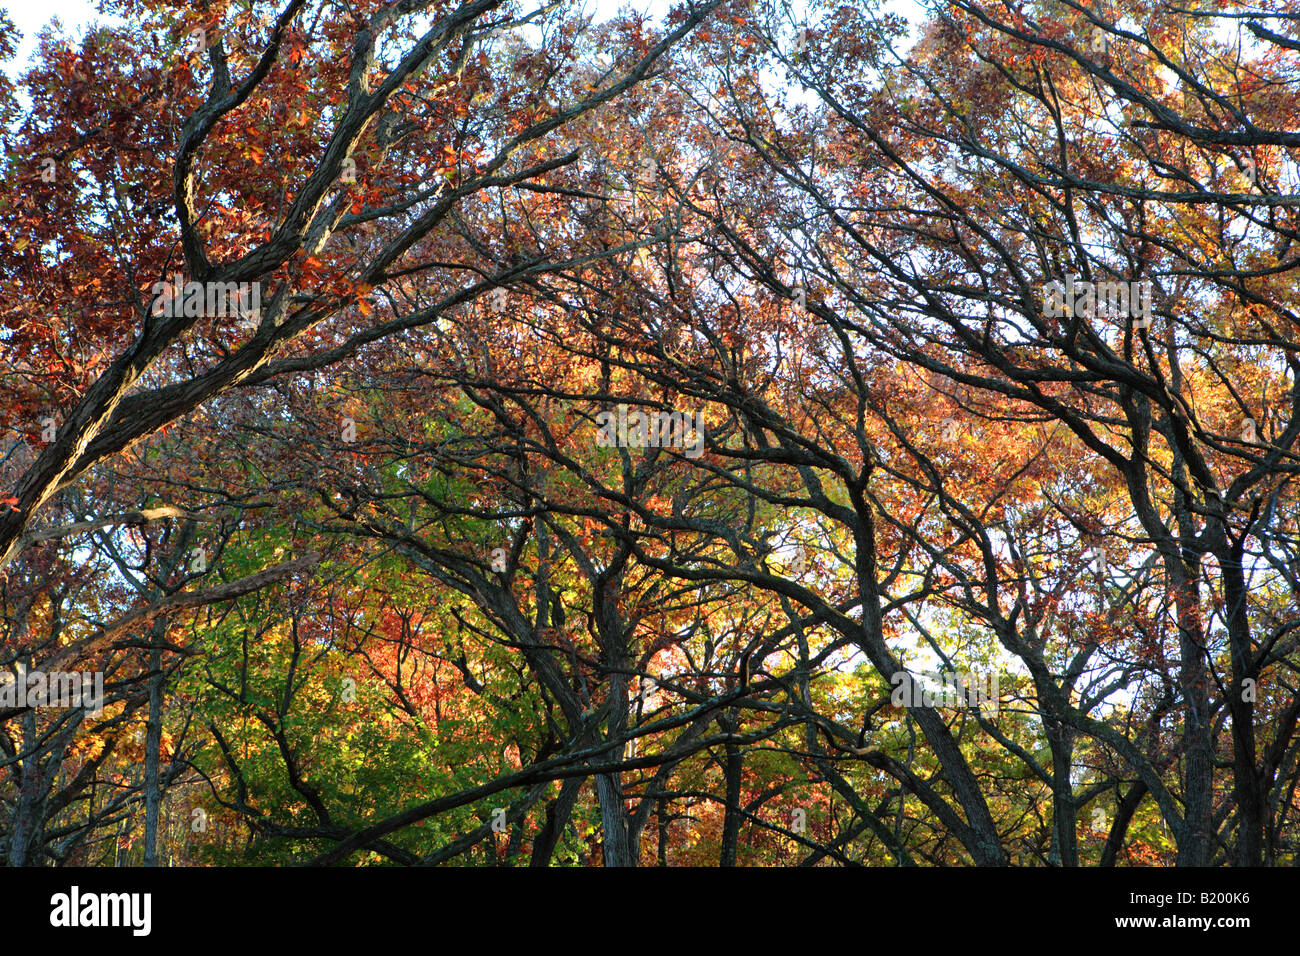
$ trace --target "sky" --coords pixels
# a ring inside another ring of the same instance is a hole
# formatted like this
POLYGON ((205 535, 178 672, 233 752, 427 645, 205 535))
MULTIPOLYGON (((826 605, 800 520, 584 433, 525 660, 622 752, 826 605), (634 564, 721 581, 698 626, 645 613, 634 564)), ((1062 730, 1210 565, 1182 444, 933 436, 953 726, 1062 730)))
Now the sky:
MULTIPOLYGON (((58 18, 69 32, 78 36, 86 25, 98 19, 112 20, 99 15, 92 0, 0 0, 0 6, 16 24, 23 36, 16 57, 2 67, 11 78, 15 78, 34 50, 38 31, 54 18, 58 18)), ((587 0, 587 6, 601 19, 611 16, 621 7, 626 6, 648 11, 669 6, 668 0, 587 0)), ((916 0, 888 0, 882 6, 915 20, 922 12, 916 0)))
MULTIPOLYGON (((24 35, 15 59, 4 65, 5 72, 14 78, 34 51, 37 32, 56 16, 71 33, 80 34, 81 28, 97 19, 108 19, 99 15, 92 0, 0 0, 0 6, 24 35)), ((657 6, 666 6, 665 0, 588 0, 588 6, 602 18, 613 14, 620 6, 629 5, 639 9, 651 9, 657 6)))
POLYGON ((0 7, 16 25, 23 36, 16 57, 4 66, 5 72, 13 78, 35 49, 36 33, 53 18, 59 18, 66 28, 76 28, 75 32, 80 33, 80 28, 98 18, 94 5, 86 0, 0 0, 0 7))

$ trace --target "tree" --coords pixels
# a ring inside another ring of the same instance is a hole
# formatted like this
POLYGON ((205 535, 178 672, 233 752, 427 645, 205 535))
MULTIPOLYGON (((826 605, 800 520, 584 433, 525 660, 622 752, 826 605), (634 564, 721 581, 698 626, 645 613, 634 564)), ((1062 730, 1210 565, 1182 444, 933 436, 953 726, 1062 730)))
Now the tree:
POLYGON ((90 34, 76 54, 49 41, 10 154, 55 157, 56 180, 29 177, 1 206, 9 284, 52 319, 0 318, 15 365, 6 394, 24 433, 8 460, 4 658, 49 666, 93 659, 113 677, 100 719, 30 707, 0 712, 12 862, 180 859, 246 863, 552 865, 1269 865, 1294 861, 1298 636, 1294 441, 1300 433, 1291 186, 1297 50, 1284 17, 1042 3, 1020 10, 956 0, 937 6, 911 46, 903 23, 864 1, 794 13, 762 2, 686 4, 656 22, 628 14, 597 25, 566 7, 376 5, 352 13, 291 3, 266 24, 247 12, 167 14, 132 5, 139 26, 90 34), (191 302, 189 283, 256 283, 262 313, 246 326, 191 302), (102 86, 121 105, 98 125, 53 122, 102 86), (189 119, 172 128, 139 105, 136 88, 189 119), (126 57, 152 31, 158 52, 126 57))

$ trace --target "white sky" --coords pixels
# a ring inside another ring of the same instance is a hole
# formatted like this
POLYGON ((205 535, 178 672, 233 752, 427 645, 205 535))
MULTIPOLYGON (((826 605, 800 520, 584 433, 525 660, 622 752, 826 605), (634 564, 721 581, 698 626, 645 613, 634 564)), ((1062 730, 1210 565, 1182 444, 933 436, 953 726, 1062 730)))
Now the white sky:
MULTIPOLYGON (((84 26, 96 20, 113 20, 98 13, 93 0, 0 0, 0 6, 23 34, 16 57, 4 66, 5 71, 11 78, 16 76, 35 49, 37 32, 54 18, 58 18, 66 31, 79 36, 84 26)), ((652 10, 656 7, 667 7, 666 0, 586 0, 586 5, 602 19, 612 15, 623 5, 642 10, 652 10)))
POLYGON ((94 5, 86 0, 0 0, 0 6, 23 34, 16 57, 4 66, 6 73, 14 78, 28 60, 35 48, 37 32, 51 20, 57 17, 67 29, 79 34, 80 28, 98 18, 94 5))
MULTIPOLYGON (((113 20, 99 14, 92 0, 0 0, 0 6, 14 22, 22 34, 16 57, 2 67, 11 78, 15 78, 35 50, 37 32, 54 18, 58 18, 67 32, 79 36, 86 25, 98 19, 113 20)), ((625 6, 640 10, 653 11, 657 8, 666 9, 669 5, 668 0, 586 0, 586 6, 601 19, 608 18, 625 6)), ((918 0, 885 0, 881 8, 900 13, 915 21, 924 18, 918 0)))

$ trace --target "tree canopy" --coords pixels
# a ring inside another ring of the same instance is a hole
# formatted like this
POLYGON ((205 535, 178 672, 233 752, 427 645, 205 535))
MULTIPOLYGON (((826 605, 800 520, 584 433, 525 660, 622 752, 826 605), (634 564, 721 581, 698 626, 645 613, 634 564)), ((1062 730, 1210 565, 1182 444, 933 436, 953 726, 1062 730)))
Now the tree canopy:
MULTIPOLYGON (((1300 847, 1300 456, 1299 14, 1285 4, 936 0, 908 21, 877 1, 694 0, 600 19, 578 3, 279 0, 100 0, 111 20, 77 38, 49 29, 15 84, 0 78, 6 176, 0 206, 0 850, 10 866, 239 864, 564 866, 1295 865, 1300 847)), ((0 15, 0 56, 15 50, 16 28, 0 15)))

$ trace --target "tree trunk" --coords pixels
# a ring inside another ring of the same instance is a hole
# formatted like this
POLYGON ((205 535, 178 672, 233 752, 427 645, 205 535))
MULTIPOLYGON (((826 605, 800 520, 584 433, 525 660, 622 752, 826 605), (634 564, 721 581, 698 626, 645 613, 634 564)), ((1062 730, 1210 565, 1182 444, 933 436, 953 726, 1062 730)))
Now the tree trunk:
MULTIPOLYGON (((742 817, 739 806, 743 765, 743 755, 739 747, 729 739, 725 745, 725 780, 726 792, 725 813, 720 856, 720 867, 734 867, 736 863, 737 846, 742 817)), ((736 726, 737 712, 733 707, 729 715, 719 719, 719 724, 726 733, 734 734, 736 726)))
POLYGON ((583 782, 581 778, 569 778, 563 782, 558 797, 546 806, 546 821, 533 843, 529 867, 548 867, 577 799, 583 782))
POLYGON ((603 773, 595 778, 604 836, 603 845, 603 864, 608 867, 632 867, 636 865, 629 838, 621 782, 617 776, 603 773))
MULTIPOLYGON (((149 663, 151 675, 149 686, 149 710, 146 737, 144 776, 145 826, 143 866, 148 867, 157 867, 157 845, 159 810, 161 798, 160 775, 160 761, 164 678, 161 671, 162 649, 156 646, 150 650, 149 663)), ((151 630, 155 645, 162 640, 162 635, 165 625, 156 624, 151 630)))
POLYGON ((1263 864, 1263 839, 1266 811, 1262 773, 1258 763, 1254 722, 1254 704, 1244 692, 1247 680, 1258 681, 1258 674, 1254 665, 1249 622, 1246 607, 1246 589, 1242 563, 1243 537, 1224 553, 1218 555, 1224 587, 1225 613, 1230 644, 1232 685, 1228 688, 1226 701, 1230 716, 1233 750, 1234 797, 1238 815, 1236 862, 1238 866, 1259 866, 1263 864))

